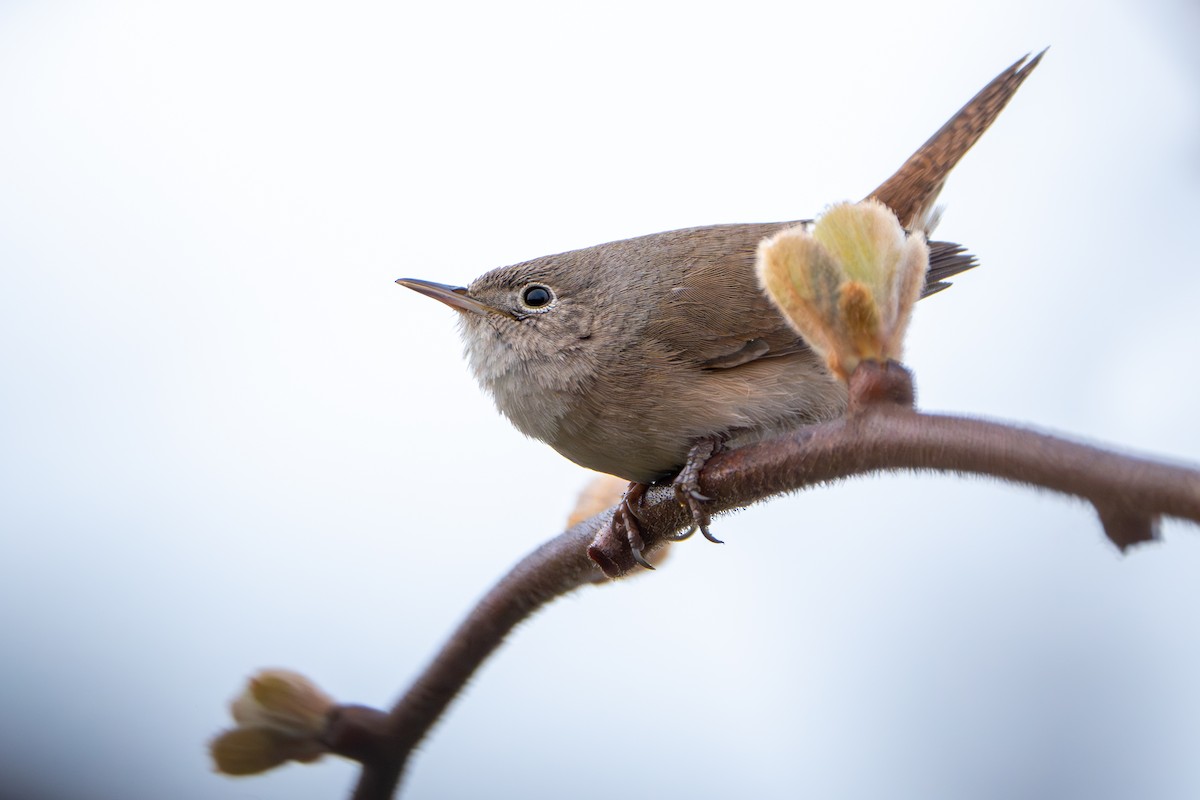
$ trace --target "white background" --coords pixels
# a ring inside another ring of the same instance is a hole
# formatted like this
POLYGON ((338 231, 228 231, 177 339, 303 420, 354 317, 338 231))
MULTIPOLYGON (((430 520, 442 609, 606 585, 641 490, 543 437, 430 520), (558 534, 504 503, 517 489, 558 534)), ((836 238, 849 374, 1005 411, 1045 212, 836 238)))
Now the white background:
MULTIPOLYGON (((203 745, 227 721, 226 702, 256 667, 300 669, 343 701, 389 705, 478 596, 520 556, 559 530, 587 473, 510 429, 468 377, 450 310, 391 283, 402 275, 459 284, 494 266, 618 238, 695 224, 792 219, 868 192, 991 77, 1024 53, 1052 46, 1043 63, 947 185, 940 236, 967 243, 984 264, 918 310, 908 352, 923 407, 1013 420, 1196 463, 1200 184, 1200 14, 1190 0, 1078 3, 994 2, 476 4, 0 3, 0 792, 27 798, 326 798, 344 796, 355 770, 337 759, 237 781, 212 774, 203 745)), ((562 599, 519 629, 420 748, 405 786, 407 797, 1183 798, 1200 796, 1200 539, 1194 526, 1167 524, 1164 543, 1119 557, 1084 504, 975 480, 879 475, 777 501, 716 523, 725 546, 690 540, 655 574, 562 599)))

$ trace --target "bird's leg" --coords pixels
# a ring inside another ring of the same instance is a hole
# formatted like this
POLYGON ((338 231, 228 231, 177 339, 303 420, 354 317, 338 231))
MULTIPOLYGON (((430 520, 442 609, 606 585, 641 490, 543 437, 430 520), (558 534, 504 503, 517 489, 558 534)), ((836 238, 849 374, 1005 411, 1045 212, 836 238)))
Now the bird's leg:
MULTIPOLYGON (((709 530, 710 517, 700 505, 710 499, 699 491, 698 482, 700 473, 711 456, 719 450, 724 439, 720 437, 707 437, 696 442, 690 450, 685 464, 673 482, 673 488, 677 501, 691 514, 692 526, 681 534, 674 537, 667 537, 669 541, 680 541, 689 537, 698 529, 710 542, 721 543, 709 530)), ((635 562, 648 569, 655 568, 644 556, 645 544, 641 534, 641 524, 636 512, 649 488, 648 484, 634 481, 630 483, 614 514, 612 525, 614 532, 619 535, 623 531, 635 562)))
POLYGON ((723 440, 719 437, 707 437, 696 442, 689 452, 687 460, 673 483, 676 499, 691 514, 692 526, 682 534, 673 539, 677 541, 688 538, 698 529, 710 542, 723 543, 709 531, 710 517, 701 504, 711 499, 699 491, 698 478, 708 460, 720 447, 723 440))
POLYGON ((614 532, 619 534, 622 528, 631 549, 633 558, 641 566, 652 570, 656 568, 643 556, 644 541, 641 535, 640 523, 635 511, 635 507, 640 505, 649 485, 636 481, 630 483, 614 515, 613 522, 614 532))

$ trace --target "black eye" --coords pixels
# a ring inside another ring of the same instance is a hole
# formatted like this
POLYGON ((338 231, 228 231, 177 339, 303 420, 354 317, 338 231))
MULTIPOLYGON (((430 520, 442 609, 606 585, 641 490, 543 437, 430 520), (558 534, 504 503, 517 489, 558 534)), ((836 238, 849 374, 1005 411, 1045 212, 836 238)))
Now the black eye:
POLYGON ((521 296, 521 300, 524 305, 530 308, 541 308, 549 304, 553 299, 553 295, 549 288, 541 285, 534 284, 529 286, 524 289, 521 296))

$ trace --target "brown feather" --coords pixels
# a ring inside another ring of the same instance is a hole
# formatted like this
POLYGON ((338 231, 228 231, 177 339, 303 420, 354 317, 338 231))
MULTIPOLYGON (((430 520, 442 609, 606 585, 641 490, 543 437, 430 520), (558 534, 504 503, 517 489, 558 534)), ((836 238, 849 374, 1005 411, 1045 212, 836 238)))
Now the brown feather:
POLYGON ((994 79, 967 103, 911 156, 898 171, 870 194, 870 198, 878 199, 894 211, 904 227, 909 230, 923 229, 925 219, 932 209, 950 171, 990 126, 1043 57, 1045 49, 1031 59, 1023 57, 994 79))

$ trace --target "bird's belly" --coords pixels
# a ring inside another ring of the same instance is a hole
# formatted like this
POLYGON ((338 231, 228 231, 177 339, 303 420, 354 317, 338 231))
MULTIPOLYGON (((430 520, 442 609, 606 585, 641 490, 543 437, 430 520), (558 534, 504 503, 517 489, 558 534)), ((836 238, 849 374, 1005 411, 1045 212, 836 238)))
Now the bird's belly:
POLYGON ((554 437, 545 440, 565 457, 587 468, 648 484, 672 475, 682 467, 692 446, 701 439, 717 436, 733 447, 768 438, 807 423, 837 416, 845 409, 845 389, 807 358, 781 358, 725 370, 697 370, 650 397, 642 385, 630 392, 627 385, 599 392, 574 404, 559 421, 554 437))
POLYGON ((549 443, 563 456, 586 468, 643 483, 653 483, 674 474, 686 461, 690 441, 670 434, 655 436, 654 432, 639 428, 620 430, 596 427, 589 434, 577 436, 563 436, 549 443))

